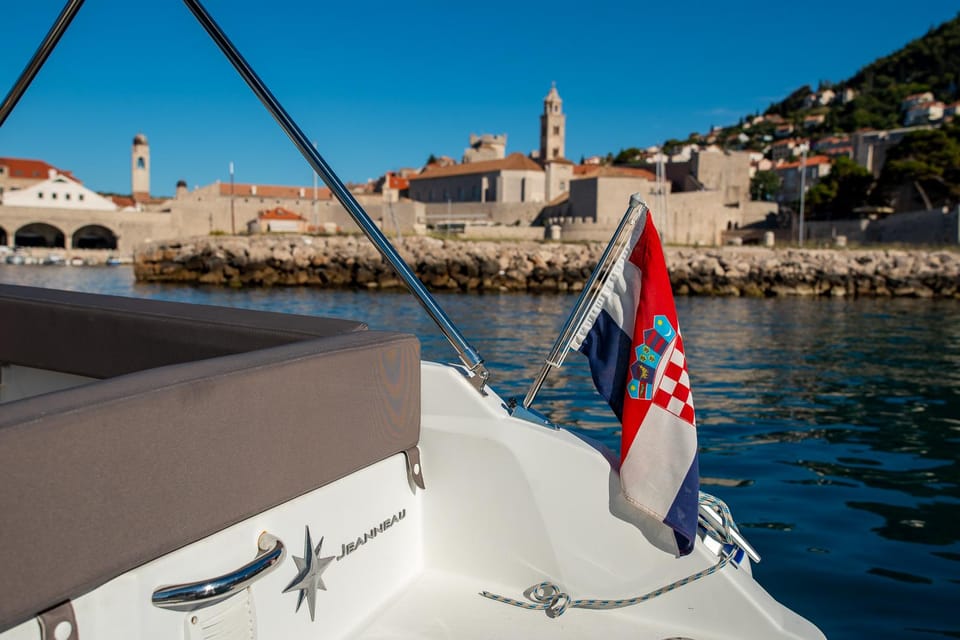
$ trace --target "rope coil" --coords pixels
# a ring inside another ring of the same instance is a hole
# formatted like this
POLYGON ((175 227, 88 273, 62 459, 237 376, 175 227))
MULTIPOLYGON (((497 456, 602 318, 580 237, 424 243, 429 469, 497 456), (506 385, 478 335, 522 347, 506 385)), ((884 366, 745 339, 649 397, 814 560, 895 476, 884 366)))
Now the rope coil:
POLYGON ((559 617, 569 608, 578 608, 596 610, 609 610, 631 606, 647 601, 717 572, 730 563, 737 549, 730 532, 737 529, 727 506, 723 501, 711 495, 700 492, 700 503, 709 507, 718 513, 722 523, 719 527, 703 516, 699 516, 699 523, 705 534, 721 544, 720 557, 717 563, 705 569, 640 596, 623 599, 574 599, 553 582, 545 581, 530 587, 522 593, 529 601, 517 600, 486 591, 479 592, 481 596, 502 603, 529 610, 542 610, 551 618, 559 617))

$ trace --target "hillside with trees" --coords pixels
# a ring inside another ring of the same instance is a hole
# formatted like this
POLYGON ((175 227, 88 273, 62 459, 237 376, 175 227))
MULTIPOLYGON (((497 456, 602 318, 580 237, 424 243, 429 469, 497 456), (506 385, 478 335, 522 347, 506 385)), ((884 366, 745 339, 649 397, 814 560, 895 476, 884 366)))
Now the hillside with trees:
MULTIPOLYGON (((960 14, 894 52, 869 63, 848 79, 839 82, 821 81, 815 90, 809 85, 800 86, 781 101, 771 104, 764 113, 746 114, 735 124, 712 128, 708 133, 691 133, 685 140, 669 139, 656 149, 669 157, 687 145, 762 153, 768 164, 756 171, 751 182, 751 197, 756 200, 778 200, 779 182, 775 160, 795 161, 804 145, 811 154, 833 153, 831 173, 807 191, 811 216, 822 218, 851 215, 856 209, 870 205, 905 210, 957 205, 960 201, 960 120, 947 107, 960 101, 960 14), (863 131, 901 129, 909 124, 903 101, 927 93, 945 114, 941 119, 927 118, 915 124, 929 124, 929 129, 918 128, 906 134, 897 146, 889 147, 886 163, 877 178, 852 160, 853 134, 863 131), (774 148, 793 138, 798 144, 787 156, 773 154, 774 148), (847 150, 822 150, 824 141, 847 150)), ((641 166, 651 161, 652 151, 631 147, 606 156, 608 164, 641 166)))
MULTIPOLYGON (((851 133, 862 128, 885 129, 895 128, 901 124, 900 103, 909 95, 930 91, 936 100, 950 102, 957 100, 960 83, 960 14, 897 51, 865 66, 849 79, 838 83, 822 82, 817 90, 833 89, 836 93, 848 88, 856 91, 856 99, 844 104, 834 103, 825 108, 827 118, 823 126, 826 131, 851 133)), ((799 120, 804 111, 803 99, 812 92, 810 86, 803 86, 792 93, 786 99, 769 107, 765 113, 779 115, 800 124, 799 120)))

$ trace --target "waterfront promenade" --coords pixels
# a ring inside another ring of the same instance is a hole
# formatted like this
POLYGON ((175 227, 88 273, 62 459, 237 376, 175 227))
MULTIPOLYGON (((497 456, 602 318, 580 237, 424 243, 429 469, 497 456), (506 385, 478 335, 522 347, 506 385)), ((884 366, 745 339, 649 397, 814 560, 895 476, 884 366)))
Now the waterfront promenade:
MULTIPOLYGON (((815 249, 740 247, 667 247, 666 256, 674 291, 679 295, 766 296, 839 296, 960 298, 960 252, 913 249, 815 249)), ((330 288, 390 289, 403 287, 399 279, 365 239, 354 236, 282 236, 216 236, 150 243, 139 247, 134 256, 134 273, 141 282, 175 282, 244 287, 315 285, 330 288)), ((603 250, 602 243, 473 242, 410 236, 399 243, 398 250, 419 277, 431 290, 493 292, 499 291, 580 292, 603 250)))

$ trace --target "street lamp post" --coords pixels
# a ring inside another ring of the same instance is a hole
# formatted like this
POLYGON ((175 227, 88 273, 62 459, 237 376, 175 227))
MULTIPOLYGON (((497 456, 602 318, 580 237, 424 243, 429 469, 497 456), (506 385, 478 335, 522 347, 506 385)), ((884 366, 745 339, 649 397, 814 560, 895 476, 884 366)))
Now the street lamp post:
POLYGON ((807 149, 805 144, 802 148, 801 162, 800 169, 801 174, 800 197, 799 220, 799 246, 802 247, 804 240, 804 216, 805 194, 805 181, 806 165, 807 149))
POLYGON ((236 235, 234 208, 234 163, 231 161, 229 165, 230 179, 230 204, 231 226, 231 235, 236 235))

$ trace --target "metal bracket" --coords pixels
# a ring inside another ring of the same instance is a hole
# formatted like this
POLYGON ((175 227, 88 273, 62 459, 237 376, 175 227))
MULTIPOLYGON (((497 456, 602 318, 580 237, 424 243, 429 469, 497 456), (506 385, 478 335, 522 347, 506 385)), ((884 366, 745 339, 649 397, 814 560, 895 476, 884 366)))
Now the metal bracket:
POLYGON ((511 416, 537 425, 559 430, 559 427, 551 422, 545 415, 529 407, 525 407, 517 396, 508 400, 507 407, 511 416))
POLYGON ((425 487, 422 471, 422 467, 420 459, 420 453, 418 447, 413 447, 403 452, 405 456, 406 460, 408 476, 412 483, 424 491, 425 487))
POLYGON ((482 361, 469 370, 473 375, 468 378, 469 382, 479 391, 482 396, 486 396, 485 386, 490 375, 482 361))
POLYGON ((63 603, 41 613, 38 617, 41 634, 41 640, 79 640, 78 626, 70 600, 63 603))

